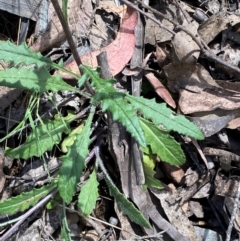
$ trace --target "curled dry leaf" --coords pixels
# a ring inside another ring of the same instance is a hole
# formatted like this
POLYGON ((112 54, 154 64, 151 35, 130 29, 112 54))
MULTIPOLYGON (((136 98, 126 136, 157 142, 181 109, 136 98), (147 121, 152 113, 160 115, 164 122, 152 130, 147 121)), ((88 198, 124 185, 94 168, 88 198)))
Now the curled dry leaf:
MULTIPOLYGON (((108 61, 111 73, 114 76, 120 72, 125 66, 132 57, 135 46, 135 40, 134 29, 137 23, 138 15, 136 11, 129 7, 128 6, 119 31, 116 39, 112 43, 105 47, 99 50, 90 53, 85 55, 80 56, 82 63, 86 65, 92 66, 93 68, 98 66, 96 56, 103 51, 107 51, 108 61)), ((65 67, 74 72, 78 74, 78 67, 74 60, 69 63, 65 63, 65 67)), ((62 77, 66 79, 71 78, 68 74, 61 73, 62 77)))

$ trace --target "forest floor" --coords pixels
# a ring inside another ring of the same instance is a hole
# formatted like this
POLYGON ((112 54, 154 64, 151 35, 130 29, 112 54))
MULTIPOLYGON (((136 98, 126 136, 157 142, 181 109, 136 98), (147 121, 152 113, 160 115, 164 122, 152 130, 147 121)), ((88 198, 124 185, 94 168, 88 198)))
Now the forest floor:
POLYGON ((240 181, 239 177, 240 157, 240 14, 239 1, 223 1, 215 0, 201 1, 169 0, 131 1, 105 0, 31 1, 22 0, 14 8, 5 3, 0 6, 0 121, 0 240, 84 240, 88 241, 123 240, 206 241, 239 240, 240 228, 240 181))

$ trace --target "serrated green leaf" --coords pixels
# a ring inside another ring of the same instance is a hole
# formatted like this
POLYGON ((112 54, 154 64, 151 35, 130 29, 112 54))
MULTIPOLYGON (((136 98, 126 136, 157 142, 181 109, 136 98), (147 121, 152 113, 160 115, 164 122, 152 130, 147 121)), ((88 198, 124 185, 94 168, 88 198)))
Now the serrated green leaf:
POLYGON ((85 73, 81 76, 82 77, 78 79, 78 87, 81 88, 87 80, 88 79, 88 75, 85 73))
POLYGON ((146 188, 148 187, 152 187, 158 189, 162 189, 164 188, 161 183, 160 181, 155 178, 154 177, 155 173, 154 169, 155 167, 155 163, 152 157, 156 155, 149 155, 143 154, 143 166, 145 178, 145 183, 146 184, 142 185, 144 190, 148 189, 146 188))
POLYGON ((29 69, 28 69, 24 67, 20 68, 15 68, 7 69, 0 71, 0 85, 15 88, 21 89, 25 89, 36 92, 41 93, 48 91, 52 91, 54 92, 68 90, 72 91, 76 91, 76 88, 73 87, 64 82, 60 76, 51 76, 45 68, 43 68, 39 70, 33 68, 29 69))
POLYGON ((62 133, 68 130, 68 126, 70 122, 74 119, 73 115, 69 114, 65 119, 64 117, 64 121, 60 119, 58 120, 46 120, 44 121, 44 125, 37 125, 34 131, 27 138, 25 143, 13 149, 9 148, 10 149, 5 150, 5 155, 9 156, 13 158, 20 158, 27 159, 34 156, 40 157, 44 152, 52 150, 52 147, 60 142, 62 137, 62 133))
POLYGON ((9 41, 0 41, 0 59, 5 61, 8 62, 12 62, 15 66, 19 64, 20 63, 24 63, 27 65, 35 64, 37 67, 50 66, 52 65, 52 61, 50 59, 43 56, 38 52, 39 53, 36 53, 32 51, 27 47, 26 43, 22 43, 24 44, 18 46, 14 44, 9 41))
POLYGON ((145 146, 145 141, 144 137, 143 132, 140 125, 138 116, 130 105, 124 100, 125 94, 117 92, 113 87, 114 79, 107 80, 101 79, 97 71, 91 69, 90 67, 82 65, 81 69, 91 78, 93 86, 96 88, 96 92, 93 98, 93 102, 102 101, 102 110, 104 111, 108 110, 112 113, 113 119, 121 122, 126 129, 136 140, 140 145, 145 146))
POLYGON ((167 107, 165 103, 161 104, 156 103, 155 99, 149 100, 142 97, 138 97, 129 95, 126 95, 126 99, 129 100, 132 105, 133 105, 135 109, 141 111, 146 119, 151 119, 154 123, 154 124, 158 125, 162 124, 166 129, 170 131, 173 130, 181 134, 183 134, 194 138, 199 140, 203 140, 204 136, 201 131, 197 126, 182 115, 178 115, 168 108, 167 107))
POLYGON ((66 138, 65 137, 61 144, 61 148, 62 152, 66 153, 67 152, 69 147, 72 145, 73 145, 73 144, 76 139, 76 135, 80 133, 81 132, 83 128, 83 124, 80 125, 76 128, 72 130, 66 138))
POLYGON ((88 181, 87 182, 81 189, 81 191, 78 197, 78 207, 82 212, 85 216, 89 216, 93 210, 95 206, 98 196, 98 184, 97 177, 95 169, 90 176, 88 181))
POLYGON ((59 172, 59 179, 58 186, 59 192, 64 201, 68 204, 70 203, 74 194, 76 190, 77 184, 79 182, 82 172, 85 167, 85 160, 89 153, 88 148, 90 141, 90 137, 89 139, 90 134, 92 119, 94 113, 91 112, 81 133, 77 135, 74 143, 69 149, 68 154, 60 158, 62 161, 62 165, 59 172))
POLYGON ((14 214, 20 211, 24 211, 30 207, 35 205, 39 200, 43 198, 54 189, 57 187, 56 181, 50 184, 51 185, 44 186, 38 189, 34 189, 29 192, 22 193, 22 194, 12 198, 4 200, 5 201, 0 202, 0 215, 9 214, 7 215, 14 214))
POLYGON ((151 148, 153 154, 157 154, 161 159, 162 161, 167 162, 172 165, 182 165, 185 161, 185 156, 183 152, 179 143, 175 141, 175 139, 168 134, 168 132, 159 129, 157 126, 150 122, 143 119, 140 121, 142 128, 144 131, 146 142, 151 148))
POLYGON ((105 180, 109 189, 110 195, 114 197, 118 205, 122 212, 130 218, 130 220, 143 227, 150 228, 151 228, 150 224, 149 223, 143 215, 127 198, 121 193, 119 191, 105 175, 105 180))

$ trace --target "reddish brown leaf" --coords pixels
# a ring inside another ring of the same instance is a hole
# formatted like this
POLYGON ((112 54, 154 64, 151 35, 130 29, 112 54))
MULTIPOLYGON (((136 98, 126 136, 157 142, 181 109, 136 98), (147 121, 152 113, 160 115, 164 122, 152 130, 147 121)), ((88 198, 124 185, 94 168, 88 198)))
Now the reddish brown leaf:
MULTIPOLYGON (((82 63, 94 67, 98 67, 96 56, 103 51, 107 51, 108 60, 110 69, 113 76, 119 73, 125 66, 132 57, 135 46, 135 40, 134 29, 137 23, 138 17, 137 12, 128 6, 119 31, 116 39, 112 43, 105 47, 101 49, 85 55, 80 56, 82 63)), ((78 73, 78 68, 74 60, 64 66, 73 72, 78 73)), ((61 73, 62 77, 66 79, 70 78, 69 74, 61 73)))
POLYGON ((156 93, 169 105, 173 108, 176 108, 176 106, 175 102, 172 98, 172 97, 168 91, 162 84, 154 75, 154 74, 150 72, 144 75, 146 76, 146 77, 153 87, 156 93))

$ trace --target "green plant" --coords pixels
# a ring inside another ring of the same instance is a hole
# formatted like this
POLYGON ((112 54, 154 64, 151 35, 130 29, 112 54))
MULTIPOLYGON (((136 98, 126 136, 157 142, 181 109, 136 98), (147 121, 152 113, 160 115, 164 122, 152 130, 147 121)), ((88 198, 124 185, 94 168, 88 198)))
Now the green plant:
MULTIPOLYGON (((79 66, 84 73, 81 77, 64 68, 61 63, 57 64, 44 57, 39 53, 35 53, 28 49, 26 45, 16 46, 9 42, 0 42, 0 58, 7 62, 11 62, 14 67, 0 71, 0 85, 27 90, 33 92, 33 98, 29 105, 24 119, 17 128, 17 131, 21 130, 28 119, 32 129, 32 131, 23 144, 13 149, 10 148, 6 149, 5 154, 14 158, 28 159, 34 156, 42 156, 46 151, 50 151, 54 145, 59 144, 62 140, 62 134, 66 133, 71 140, 68 149, 63 149, 68 152, 61 157, 62 163, 58 177, 48 188, 34 189, 29 192, 2 202, 0 204, 0 214, 6 213, 10 214, 27 209, 53 188, 57 188, 62 199, 67 204, 69 204, 76 192, 78 182, 84 169, 86 168, 85 161, 89 154, 91 127, 92 122, 95 112, 96 106, 100 106, 103 112, 108 110, 112 113, 113 119, 119 121, 139 144, 144 152, 144 162, 146 179, 147 181, 145 187, 150 186, 161 188, 161 183, 153 178, 154 173, 153 168, 152 156, 157 155, 164 161, 174 165, 180 165, 184 163, 185 157, 183 152, 180 146, 168 132, 175 131, 181 134, 200 140, 204 138, 199 128, 192 123, 183 116, 176 114, 164 104, 157 103, 154 99, 150 100, 140 97, 135 97, 125 93, 120 93, 115 90, 113 86, 115 80, 111 79, 107 80, 100 78, 98 70, 94 70, 87 66, 79 66), (52 120, 41 120, 40 116, 37 114, 39 121, 37 125, 33 120, 32 113, 39 106, 39 95, 49 91, 54 92, 66 90, 76 92, 80 95, 85 93, 69 85, 63 81, 59 75, 55 76, 51 76, 48 71, 48 68, 52 68, 72 74, 72 76, 78 79, 79 89, 88 79, 95 90, 95 94, 90 98, 91 108, 85 123, 79 130, 71 132, 70 127, 70 123, 76 119, 77 115, 70 113, 65 117, 58 115, 52 120), (36 192, 38 198, 30 198, 36 192), (159 125, 164 126, 164 129, 160 129, 159 125), (17 208, 20 204, 21 209, 17 208)), ((87 183, 83 186, 79 195, 78 204, 79 209, 87 216, 93 211, 98 194, 98 184, 96 176, 96 170, 94 169, 87 183), (85 198, 89 202, 83 201, 85 198)), ((122 210, 135 222, 145 227, 149 227, 149 223, 139 211, 119 192, 110 179, 106 175, 105 179, 111 193, 121 205, 122 210)), ((0 141, 2 141, 17 132, 15 130, 0 141)), ((63 217, 63 230, 67 230, 65 219, 63 217)))

